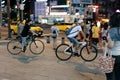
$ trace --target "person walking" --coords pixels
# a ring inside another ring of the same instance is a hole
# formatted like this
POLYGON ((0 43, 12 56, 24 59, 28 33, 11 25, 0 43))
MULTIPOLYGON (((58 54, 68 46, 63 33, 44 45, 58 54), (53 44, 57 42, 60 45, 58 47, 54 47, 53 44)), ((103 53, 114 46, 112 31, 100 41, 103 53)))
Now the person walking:
POLYGON ((110 28, 108 32, 108 37, 107 38, 108 42, 107 46, 109 50, 110 49, 112 53, 112 57, 116 58, 115 59, 115 62, 113 71, 110 73, 106 73, 106 80, 120 80, 120 13, 115 13, 110 17, 109 26, 110 24, 110 28))
POLYGON ((56 25, 56 23, 54 23, 54 24, 51 28, 52 33, 53 45, 53 49, 55 50, 57 45, 57 41, 59 30, 56 25))

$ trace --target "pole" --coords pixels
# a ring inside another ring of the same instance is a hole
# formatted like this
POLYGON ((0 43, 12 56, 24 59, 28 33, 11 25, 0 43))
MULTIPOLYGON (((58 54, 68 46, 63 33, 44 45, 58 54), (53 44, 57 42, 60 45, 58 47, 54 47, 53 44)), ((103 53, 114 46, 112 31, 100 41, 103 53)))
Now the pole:
MULTIPOLYGON (((23 10, 21 8, 21 22, 23 19, 23 10)), ((23 7, 23 0, 21 0, 21 4, 23 7)))
POLYGON ((10 20, 10 0, 7 0, 7 8, 8 14, 7 12, 8 18, 7 17, 8 21, 8 38, 11 38, 11 34, 10 25, 11 18, 10 20))
POLYGON ((1 4, 2 0, 0 0, 0 28, 2 25, 2 5, 1 4))
MULTIPOLYGON (((19 8, 18 8, 17 15, 17 20, 20 20, 20 12, 19 8)), ((18 7, 20 6, 19 2, 21 1, 17 0, 16 0, 17 4, 18 7)))

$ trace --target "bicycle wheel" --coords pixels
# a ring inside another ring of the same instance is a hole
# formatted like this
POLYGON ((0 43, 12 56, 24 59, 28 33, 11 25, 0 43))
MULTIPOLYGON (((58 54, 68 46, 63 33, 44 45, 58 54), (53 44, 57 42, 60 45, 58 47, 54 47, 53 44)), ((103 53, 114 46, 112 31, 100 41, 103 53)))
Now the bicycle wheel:
POLYGON ((89 62, 95 60, 98 54, 98 52, 96 48, 97 47, 87 45, 85 46, 83 46, 80 51, 80 55, 83 60, 89 62))
POLYGON ((72 54, 72 48, 70 46, 70 49, 68 44, 60 44, 56 49, 55 53, 57 58, 60 60, 65 61, 71 58, 72 54))
POLYGON ((45 45, 44 44, 41 40, 35 40, 31 42, 29 46, 29 48, 32 53, 36 55, 41 54, 44 50, 45 45))
POLYGON ((14 55, 16 55, 20 53, 22 48, 22 46, 19 40, 15 39, 17 40, 12 40, 8 42, 7 47, 8 52, 14 55))

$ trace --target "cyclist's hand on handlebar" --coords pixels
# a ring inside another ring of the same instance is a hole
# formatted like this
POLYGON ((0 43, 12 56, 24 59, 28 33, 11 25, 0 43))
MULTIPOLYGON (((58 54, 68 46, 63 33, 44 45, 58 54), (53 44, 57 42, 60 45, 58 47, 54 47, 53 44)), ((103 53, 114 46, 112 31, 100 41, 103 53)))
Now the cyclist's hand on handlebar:
POLYGON ((31 30, 30 31, 33 35, 38 36, 38 35, 35 31, 31 30))

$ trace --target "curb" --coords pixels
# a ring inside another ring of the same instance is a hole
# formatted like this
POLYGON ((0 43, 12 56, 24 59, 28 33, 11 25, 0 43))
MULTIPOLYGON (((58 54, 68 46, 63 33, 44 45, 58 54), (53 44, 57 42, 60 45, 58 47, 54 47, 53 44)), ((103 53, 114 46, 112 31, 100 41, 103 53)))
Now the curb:
POLYGON ((0 40, 0 45, 8 45, 6 44, 10 41, 8 40, 0 40))

